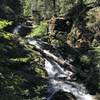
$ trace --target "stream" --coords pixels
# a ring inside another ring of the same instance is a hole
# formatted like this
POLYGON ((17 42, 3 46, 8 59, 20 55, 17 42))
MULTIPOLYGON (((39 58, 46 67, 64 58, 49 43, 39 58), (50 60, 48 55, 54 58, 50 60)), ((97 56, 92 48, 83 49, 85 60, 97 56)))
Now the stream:
MULTIPOLYGON (((44 58, 45 67, 44 68, 46 71, 48 75, 48 88, 47 92, 51 95, 45 97, 46 100, 56 100, 54 99, 53 99, 56 93, 60 91, 66 92, 73 95, 76 98, 74 99, 69 99, 72 100, 93 100, 91 95, 89 94, 84 85, 85 84, 78 83, 72 80, 72 77, 75 71, 73 69, 75 68, 68 62, 70 61, 62 59, 61 54, 57 52, 59 56, 59 57, 55 55, 55 54, 50 51, 51 45, 50 45, 42 40, 40 39, 27 38, 28 43, 31 45, 35 46, 38 51, 42 54, 45 55, 44 58), (67 65, 66 69, 65 69, 61 66, 66 65, 67 65)), ((17 34, 21 28, 21 25, 20 25, 16 27, 13 31, 14 34, 17 34)), ((64 100, 70 100, 68 99, 61 99, 64 100)), ((55 48, 56 50, 56 45, 55 48)))
POLYGON ((88 93, 88 92, 85 87, 84 84, 82 84, 72 81, 71 80, 72 77, 71 77, 74 73, 70 70, 69 70, 66 69, 66 70, 59 64, 60 63, 55 60, 56 57, 59 62, 59 60, 60 58, 51 53, 50 50, 44 50, 46 49, 41 47, 44 45, 45 45, 45 47, 49 45, 48 43, 44 42, 43 41, 39 39, 39 40, 32 39, 28 39, 28 43, 35 46, 35 47, 41 51, 43 51, 41 52, 45 54, 48 56, 45 56, 45 69, 48 75, 49 80, 48 81, 48 91, 51 95, 49 97, 48 96, 46 100, 53 100, 54 95, 58 92, 61 91, 69 93, 75 96, 76 100, 93 100, 91 95, 89 94, 88 93), (53 57, 47 55, 49 54, 51 54, 53 57))

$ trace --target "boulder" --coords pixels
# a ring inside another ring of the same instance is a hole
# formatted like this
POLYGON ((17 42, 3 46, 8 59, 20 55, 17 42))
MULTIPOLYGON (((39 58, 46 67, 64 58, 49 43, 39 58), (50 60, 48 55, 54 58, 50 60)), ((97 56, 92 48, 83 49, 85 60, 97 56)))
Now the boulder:
POLYGON ((50 19, 49 24, 49 32, 61 33, 59 32, 64 33, 65 32, 69 33, 71 29, 72 25, 72 23, 73 23, 71 18, 65 18, 64 16, 56 17, 54 16, 50 19))
POLYGON ((75 96, 70 93, 64 92, 60 90, 61 91, 56 92, 52 97, 50 100, 76 100, 75 96))

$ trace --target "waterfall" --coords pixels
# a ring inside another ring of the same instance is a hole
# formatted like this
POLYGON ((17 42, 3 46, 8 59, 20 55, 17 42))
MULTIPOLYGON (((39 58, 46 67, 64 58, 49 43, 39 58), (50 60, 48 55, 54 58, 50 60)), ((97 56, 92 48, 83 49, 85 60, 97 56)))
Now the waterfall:
POLYGON ((21 29, 22 26, 21 25, 17 25, 14 29, 12 33, 14 34, 18 34, 20 29, 21 29))
POLYGON ((52 60, 48 58, 48 59, 45 60, 45 70, 47 71, 49 79, 49 86, 48 91, 51 92, 52 95, 46 100, 52 100, 53 95, 60 90, 62 90, 62 91, 70 93, 74 95, 77 99, 78 100, 92 100, 92 96, 88 94, 88 93, 86 89, 83 84, 79 84, 75 82, 68 81, 68 79, 71 79, 71 75, 74 74, 68 71, 64 71, 62 67, 61 69, 61 66, 54 61, 52 61, 52 60))
MULTIPOLYGON (((45 56, 45 67, 44 67, 48 75, 49 80, 48 81, 48 93, 50 93, 50 96, 46 98, 48 99, 46 100, 52 100, 53 96, 58 92, 61 90, 61 91, 69 93, 75 96, 76 100, 93 100, 91 95, 89 94, 84 85, 85 84, 81 84, 74 81, 71 81, 71 77, 74 73, 70 70, 65 69, 67 70, 65 70, 57 61, 53 59, 48 56, 45 56)), ((42 47, 44 44, 48 46, 48 44, 47 43, 40 40, 30 39, 28 39, 28 43, 32 45, 37 46, 35 47, 41 51, 44 51, 41 53, 50 54, 50 50, 46 52, 45 53, 46 49, 45 51, 43 47, 42 47)), ((51 55, 55 57, 54 58, 56 57, 58 60, 59 56, 58 58, 53 54, 51 55)))

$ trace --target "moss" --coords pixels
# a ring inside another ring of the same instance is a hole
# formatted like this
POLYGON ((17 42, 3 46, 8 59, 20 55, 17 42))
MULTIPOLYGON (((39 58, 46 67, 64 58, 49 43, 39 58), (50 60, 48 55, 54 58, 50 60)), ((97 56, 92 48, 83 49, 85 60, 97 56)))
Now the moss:
POLYGON ((84 0, 85 5, 86 4, 90 4, 96 2, 96 0, 84 0))
POLYGON ((45 35, 47 28, 47 22, 45 21, 41 21, 43 22, 39 22, 41 23, 34 28, 33 29, 31 33, 31 36, 40 37, 44 35, 45 35))
POLYGON ((38 76, 45 77, 45 75, 44 70, 37 67, 36 66, 35 70, 38 75, 38 76))

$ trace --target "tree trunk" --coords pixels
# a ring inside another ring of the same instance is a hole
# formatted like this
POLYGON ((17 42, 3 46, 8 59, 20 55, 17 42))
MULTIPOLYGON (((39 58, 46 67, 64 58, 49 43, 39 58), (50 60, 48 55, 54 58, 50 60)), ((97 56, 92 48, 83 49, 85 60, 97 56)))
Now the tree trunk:
POLYGON ((53 0, 53 10, 55 14, 56 4, 56 0, 53 0))
POLYGON ((70 61, 65 61, 65 60, 58 57, 54 55, 47 50, 42 49, 40 45, 35 41, 31 42, 28 43, 35 46, 33 49, 41 53, 44 57, 48 57, 52 59, 60 65, 65 68, 69 70, 70 71, 74 72, 75 73, 76 72, 74 66, 73 65, 68 62, 70 61))

